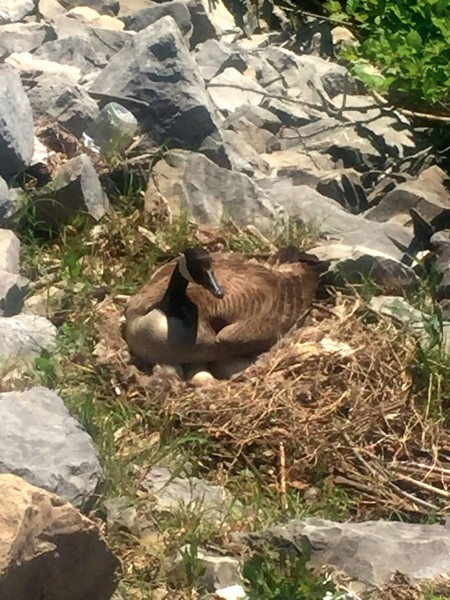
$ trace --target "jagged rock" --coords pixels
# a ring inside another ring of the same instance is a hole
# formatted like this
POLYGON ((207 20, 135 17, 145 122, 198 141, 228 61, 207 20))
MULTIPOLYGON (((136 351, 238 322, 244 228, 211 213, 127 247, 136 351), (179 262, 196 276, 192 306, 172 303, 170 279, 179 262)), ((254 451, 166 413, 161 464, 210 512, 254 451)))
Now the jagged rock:
POLYGON ((187 5, 193 26, 193 31, 190 40, 190 44, 191 48, 195 48, 199 44, 209 39, 216 38, 217 36, 217 31, 210 17, 209 3, 202 0, 187 0, 187 5))
POLYGON ((208 484, 202 480, 195 477, 174 477, 168 469, 161 467, 153 467, 145 476, 142 481, 141 486, 146 492, 150 493, 157 510, 167 512, 176 512, 181 508, 200 511, 205 521, 220 522, 233 509, 239 512, 242 508, 239 502, 233 499, 230 493, 223 487, 208 484))
POLYGON ((282 207, 284 213, 292 219, 299 219, 310 224, 320 235, 321 243, 341 243, 353 246, 364 246, 385 254, 397 260, 402 258, 403 253, 393 242, 391 238, 407 246, 412 238, 412 233, 404 227, 389 223, 378 223, 370 222, 361 216, 349 214, 337 202, 320 194, 316 191, 304 185, 294 185, 292 178, 260 178, 257 183, 259 187, 265 191, 271 203, 275 203, 282 207))
POLYGON ((407 290, 411 290, 418 284, 418 280, 413 270, 399 261, 388 255, 363 246, 353 246, 342 244, 331 244, 316 247, 310 251, 321 260, 330 261, 331 265, 326 276, 326 282, 336 287, 340 287, 348 285, 359 285, 369 282, 375 284, 381 293, 402 295, 407 290))
POLYGON ((76 420, 70 415, 61 398, 52 391, 42 387, 34 387, 24 392, 10 392, 0 393, 0 416, 2 424, 2 436, 0 442, 0 473, 10 473, 21 476, 30 483, 57 494, 77 507, 89 505, 95 498, 103 477, 98 455, 91 438, 76 420))
POLYGON ((263 174, 268 174, 269 168, 267 164, 260 156, 258 151, 240 135, 233 131, 229 130, 225 130, 222 134, 225 142, 225 148, 229 157, 234 170, 248 175, 263 174))
POLYGON ((46 74, 33 80, 34 86, 29 90, 28 94, 35 116, 46 116, 62 125, 79 138, 87 126, 99 113, 98 105, 81 86, 63 78, 59 78, 46 74))
POLYGON ((197 152, 204 154, 207 158, 220 167, 227 169, 232 169, 232 163, 227 149, 225 149, 225 144, 222 132, 217 131, 204 139, 197 152))
POLYGON ((78 67, 58 63, 39 58, 27 52, 15 52, 6 58, 5 63, 24 76, 31 78, 44 74, 48 74, 57 77, 63 77, 68 78, 75 83, 81 80, 82 76, 81 71, 78 67))
POLYGON ((56 173, 52 182, 37 192, 33 199, 36 212, 36 218, 48 225, 58 225, 69 222, 76 215, 81 213, 90 215, 95 220, 101 219, 109 209, 109 202, 103 190, 99 179, 89 157, 85 153, 69 160, 60 167, 56 173))
POLYGON ((270 111, 279 118, 284 126, 300 127, 315 121, 320 118, 320 114, 316 111, 310 109, 306 109, 288 99, 276 98, 268 98, 263 100, 262 107, 270 111))
POLYGON ((225 213, 229 215, 238 226, 251 224, 263 231, 273 231, 278 219, 283 217, 283 211, 276 206, 247 175, 221 168, 201 154, 178 150, 170 152, 154 167, 145 198, 146 209, 150 211, 159 206, 161 196, 167 200, 169 209, 174 216, 186 210, 199 224, 212 225, 219 225, 225 213))
POLYGON ((291 135, 286 131, 280 142, 282 149, 298 146, 304 151, 315 150, 330 155, 335 162, 340 162, 345 168, 354 168, 359 171, 365 171, 383 166, 383 157, 371 141, 359 135, 353 125, 347 124, 330 117, 315 122, 291 131, 291 135))
MULTIPOLYGON (((22 309, 24 302, 24 298, 28 291, 29 280, 17 273, 11 273, 0 268, 0 316, 9 317, 18 314, 22 309)), ((0 349, 0 356, 2 352, 0 349)))
POLYGON ((222 111, 232 112, 244 105, 248 105, 257 106, 261 104, 265 94, 264 90, 260 85, 233 68, 228 68, 212 79, 208 85, 208 90, 216 106, 222 111))
POLYGON ((0 0, 0 24, 19 22, 25 17, 31 14, 35 11, 35 0, 0 0))
POLYGON ((74 8, 67 12, 67 18, 74 18, 82 23, 90 25, 95 28, 112 30, 117 31, 122 31, 125 26, 124 22, 116 17, 108 15, 102 15, 92 8, 87 6, 81 6, 74 8))
POLYGON ((200 72, 204 80, 209 81, 214 77, 218 75, 227 68, 233 68, 240 72, 244 72, 247 66, 241 52, 235 49, 230 45, 215 39, 209 39, 195 48, 194 57, 199 67, 200 72))
POLYGON ((352 213, 357 214, 362 212, 367 209, 368 203, 364 188, 357 172, 352 169, 339 169, 323 175, 317 183, 316 190, 323 195, 331 198, 352 213))
POLYGON ((438 301, 450 298, 450 230, 444 230, 433 234, 430 240, 431 246, 434 251, 434 268, 440 277, 436 287, 436 297, 438 301))
POLYGON ((6 65, 0 65, 0 176, 7 178, 18 173, 30 164, 33 153, 34 136, 32 111, 30 103, 22 85, 19 75, 10 67, 6 65))
POLYGON ((98 58, 96 53, 89 41, 77 35, 55 40, 46 43, 35 52, 34 56, 64 65, 74 66, 78 68, 82 74, 87 74, 101 69, 104 65, 101 59, 98 58))
MULTIPOLYGON (((196 560, 203 571, 196 582, 196 585, 200 585, 210 592, 234 585, 238 585, 241 580, 240 567, 239 560, 232 557, 215 554, 201 548, 196 548, 196 560)), ((174 585, 187 584, 185 555, 191 556, 193 552, 192 548, 188 544, 180 549, 173 563, 167 571, 166 577, 174 585)))
POLYGON ((0 474, 0 597, 4 600, 30 600, 37 597, 43 600, 78 600, 83 597, 92 600, 109 600, 117 586, 116 572, 121 564, 108 547, 97 525, 60 498, 28 483, 19 477, 0 474))
POLYGON ((435 166, 422 172, 416 180, 409 180, 398 184, 389 191, 385 195, 377 205, 366 212, 365 217, 370 220, 380 222, 394 222, 405 223, 410 221, 409 209, 415 208, 422 217, 430 221, 445 210, 450 208, 450 193, 446 185, 449 180, 446 174, 439 167, 435 166))
MULTIPOLYGON (((115 16, 119 13, 120 5, 119 0, 89 0, 89 7, 95 9, 98 13, 102 14, 115 16)), ((79 0, 59 0, 59 2, 65 9, 69 10, 77 7, 81 4, 79 0)))
POLYGON ((203 140, 218 129, 218 122, 213 105, 207 93, 195 62, 184 43, 180 32, 174 20, 168 15, 135 35, 131 42, 115 55, 108 66, 100 73, 91 86, 93 90, 120 96, 133 97, 148 103, 148 107, 142 110, 141 125, 144 130, 148 131, 156 143, 168 143, 181 147, 198 148, 203 140))
POLYGON ((4 179, 0 177, 0 226, 4 225, 11 213, 11 208, 12 200, 10 192, 7 184, 4 179))
MULTIPOLYGON (((307 153, 297 148, 291 148, 261 155, 276 175, 280 177, 287 175, 292 177, 296 182, 301 183, 305 172, 312 174, 316 171, 330 171, 334 168, 334 164, 329 156, 313 151, 307 153)), ((314 175, 312 186, 316 187, 318 179, 314 175)), ((304 184, 309 185, 306 181, 303 181, 304 184)))
POLYGON ((173 18, 177 24, 181 32, 185 36, 190 37, 193 27, 191 16, 186 3, 179 0, 171 0, 161 4, 157 4, 137 11, 123 17, 126 29, 138 32, 155 23, 164 16, 169 16, 173 18))
POLYGON ((0 229, 0 268, 11 273, 18 273, 20 265, 20 242, 16 235, 12 231, 4 229, 0 229))
POLYGON ((230 128, 239 131, 239 126, 234 124, 239 123, 241 118, 245 119, 251 123, 257 128, 266 130, 273 134, 277 134, 282 126, 282 123, 280 119, 270 111, 260 106, 243 105, 239 107, 234 111, 224 120, 223 127, 226 128, 230 128))
POLYGON ((311 567, 331 566, 364 583, 378 585, 387 584, 396 571, 406 576, 415 582, 434 579, 441 575, 445 577, 450 569, 450 529, 446 526, 435 524, 418 524, 390 521, 345 522, 340 523, 318 518, 308 518, 302 521, 294 520, 284 525, 271 526, 266 532, 244 535, 253 544, 266 540, 276 545, 283 544, 291 544, 297 548, 302 548, 307 541, 312 551, 310 563, 311 567))
POLYGON ((288 97, 293 98, 322 106, 321 96, 320 92, 324 92, 322 83, 314 61, 311 57, 298 56, 292 51, 285 49, 271 46, 260 53, 261 59, 267 62, 276 72, 278 76, 276 81, 269 79, 266 83, 264 75, 259 80, 260 84, 268 90, 274 93, 280 93, 279 82, 283 85, 284 91, 288 97))
POLYGON ((49 351, 53 349, 56 337, 56 328, 45 318, 29 314, 18 314, 10 317, 0 317, 0 338, 2 341, 0 348, 0 363, 15 364, 20 358, 20 361, 28 361, 33 360, 37 357, 45 350, 49 351))
POLYGON ((352 95, 358 93, 358 84, 345 67, 328 61, 316 56, 311 56, 305 55, 301 57, 304 64, 309 65, 315 69, 320 79, 324 90, 331 99, 340 94, 352 95))
MULTIPOLYGON (((247 146, 250 145, 250 147, 260 155, 264 153, 268 152, 278 145, 277 139, 266 129, 259 127, 247 119, 247 118, 243 116, 226 122, 224 125, 242 140, 247 146)), ((260 156, 258 157, 261 162, 265 162, 263 158, 260 156)), ((227 134, 224 131, 224 136, 227 134)))
POLYGON ((45 43, 56 38, 53 28, 49 25, 44 23, 12 23, 14 24, 0 25, 0 55, 10 54, 14 52, 32 52, 45 43))
POLYGON ((416 146, 413 136, 411 125, 409 121, 399 113, 392 110, 378 108, 373 106, 373 102, 370 101, 367 96, 355 96, 350 95, 345 97, 345 103, 342 93, 335 96, 333 101, 336 107, 342 111, 342 115, 357 123, 360 131, 362 132, 366 131, 368 135, 382 152, 395 157, 399 156, 402 157, 412 153, 416 150, 416 146), (353 110, 341 110, 343 106, 353 110))
POLYGON ((56 18, 65 14, 67 10, 56 0, 39 0, 38 7, 38 13, 45 21, 50 22, 56 18))

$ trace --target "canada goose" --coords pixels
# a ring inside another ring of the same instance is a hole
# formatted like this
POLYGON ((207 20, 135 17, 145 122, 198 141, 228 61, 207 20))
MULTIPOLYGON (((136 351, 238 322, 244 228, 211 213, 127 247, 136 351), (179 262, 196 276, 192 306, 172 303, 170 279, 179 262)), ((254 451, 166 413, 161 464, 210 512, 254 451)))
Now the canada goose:
POLYGON ((175 260, 160 268, 140 291, 130 298, 125 314, 124 337, 133 356, 149 364, 189 364, 208 363, 255 355, 268 350, 282 334, 292 327, 298 318, 314 299, 319 281, 319 268, 324 264, 311 255, 286 251, 279 254, 278 260, 272 266, 249 262, 242 254, 212 255, 199 245, 185 251, 175 260))

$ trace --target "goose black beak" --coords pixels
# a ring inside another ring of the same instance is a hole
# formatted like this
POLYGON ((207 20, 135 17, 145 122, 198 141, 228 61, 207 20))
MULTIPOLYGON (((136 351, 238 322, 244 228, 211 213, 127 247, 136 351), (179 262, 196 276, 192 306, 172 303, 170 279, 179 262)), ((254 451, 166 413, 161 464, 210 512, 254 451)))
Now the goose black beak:
POLYGON ((207 270, 206 275, 205 287, 218 299, 222 299, 225 295, 223 289, 219 285, 217 281, 213 272, 207 270))

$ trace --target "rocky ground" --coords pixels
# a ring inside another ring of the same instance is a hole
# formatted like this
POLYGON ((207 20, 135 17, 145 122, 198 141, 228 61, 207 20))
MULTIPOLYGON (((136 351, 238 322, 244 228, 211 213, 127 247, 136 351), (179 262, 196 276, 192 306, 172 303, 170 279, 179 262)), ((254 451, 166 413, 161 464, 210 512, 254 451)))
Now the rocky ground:
POLYGON ((447 598, 449 477, 450 473, 448 325, 450 228, 450 184, 445 158, 436 148, 436 128, 371 96, 337 60, 337 50, 352 34, 326 21, 309 17, 294 25, 281 10, 267 5, 258 18, 250 9, 235 19, 221 1, 185 0, 95 0, 86 7, 74 0, 0 0, 0 415, 3 427, 0 439, 0 599, 81 600, 169 598, 329 599, 334 598, 447 598), (120 319, 128 297, 158 264, 195 240, 213 249, 241 250, 258 259, 291 242, 330 262, 318 300, 305 323, 238 377, 202 391, 162 367, 147 375, 130 364, 120 333, 120 319))

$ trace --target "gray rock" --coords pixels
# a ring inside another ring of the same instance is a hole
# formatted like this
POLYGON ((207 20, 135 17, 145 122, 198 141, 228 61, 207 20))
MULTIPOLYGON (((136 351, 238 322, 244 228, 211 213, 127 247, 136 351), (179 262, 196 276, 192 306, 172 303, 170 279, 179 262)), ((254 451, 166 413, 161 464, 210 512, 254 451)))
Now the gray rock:
POLYGON ((240 139, 244 141, 247 146, 250 145, 253 150, 260 154, 268 152, 278 145, 277 139, 266 129, 259 127, 247 119, 247 118, 243 116, 226 122, 226 128, 234 133, 239 135, 240 139))
POLYGON ((205 521, 220 522, 233 510, 241 511, 241 504, 233 499, 230 493, 223 487, 208 484, 202 480, 195 477, 186 478, 173 476, 168 469, 161 467, 153 467, 142 480, 141 487, 150 494, 155 503, 157 510, 174 513, 184 508, 200 512, 205 521))
POLYGON ((48 41, 55 39, 56 35, 53 29, 50 25, 43 23, 15 23, 6 25, 0 25, 0 55, 9 54, 15 52, 32 52, 48 41))
POLYGON ((7 184, 0 176, 0 226, 4 226, 11 214, 12 210, 12 198, 7 184))
POLYGON ((29 90, 28 94, 35 117, 50 117, 79 138, 88 125, 98 114, 99 110, 97 104, 81 86, 61 77, 56 77, 46 74, 34 80, 34 86, 29 90))
POLYGON ((399 261, 403 254, 390 238, 394 239, 407 246, 412 238, 412 233, 404 227, 389 223, 378 223, 370 222, 361 216, 349 214, 337 202, 320 194, 316 191, 303 185, 295 186, 290 178, 268 179, 258 179, 258 186, 265 190, 272 203, 277 203, 291 219, 299 219, 310 224, 320 235, 322 242, 333 243, 341 243, 353 246, 364 246, 385 254, 399 261))
POLYGON ((233 131, 229 130, 225 130, 222 134, 225 142, 225 148, 229 157, 234 170, 251 176, 258 174, 268 174, 269 170, 268 164, 261 158, 258 151, 240 135, 233 131))
POLYGON ((318 120, 321 116, 318 112, 311 109, 307 109, 288 99, 274 98, 269 98, 262 101, 262 106, 278 117, 284 126, 300 127, 318 120))
POLYGON ((323 195, 331 198, 337 202, 351 213, 358 214, 367 209, 368 203, 365 191, 358 173, 352 169, 338 169, 327 174, 324 174, 317 183, 316 190, 323 195))
MULTIPOLYGON (((347 96, 358 93, 358 84, 350 74, 346 68, 333 62, 332 63, 317 56, 302 55, 301 58, 303 65, 308 65, 316 72, 320 80, 324 90, 330 98, 346 93, 347 96)), ((367 97, 366 102, 367 105, 367 97)))
POLYGON ((379 151, 370 140, 359 135, 354 125, 341 122, 332 118, 325 118, 294 130, 290 139, 286 132, 284 138, 280 141, 282 149, 289 147, 300 146, 303 151, 315 150, 330 155, 335 162, 340 162, 345 168, 354 168, 359 171, 365 171, 375 168, 382 168, 384 160, 379 151))
POLYGON ((321 260, 330 261, 331 265, 326 275, 326 282, 336 287, 344 287, 348 285, 362 285, 368 283, 375 284, 378 292, 385 294, 392 294, 403 295, 407 290, 411 290, 419 284, 413 269, 388 255, 363 246, 351 246, 343 244, 332 244, 316 247, 310 251, 321 260))
POLYGON ((198 148, 203 140, 218 129, 218 122, 212 102, 206 91, 195 61, 184 43, 175 21, 167 16, 135 35, 130 45, 126 46, 114 56, 110 63, 95 80, 91 86, 93 90, 120 96, 130 96, 146 102, 148 106, 142 113, 142 128, 150 133, 156 143, 168 143, 181 147, 198 148))
POLYGON ((222 132, 218 131, 204 139, 197 152, 204 154, 207 158, 220 167, 227 169, 232 169, 232 162, 229 155, 228 149, 225 149, 225 143, 222 132))
MULTIPOLYGON (((101 14, 104 14, 114 16, 118 14, 120 8, 120 4, 119 0, 89 0, 89 2, 85 4, 90 6, 89 7, 94 9, 101 14)), ((59 2, 65 9, 69 10, 77 7, 81 5, 80 0, 59 0, 59 2)))
POLYGON ((98 105, 80 85, 73 83, 63 77, 56 78, 47 74, 35 79, 33 87, 29 90, 28 95, 35 117, 49 117, 52 121, 56 121, 79 138, 88 125, 99 113, 98 105))
POLYGON ((233 68, 242 73, 247 66, 242 54, 232 46, 215 39, 209 39, 195 48, 194 57, 198 65, 201 74, 204 80, 208 81, 228 68, 233 68))
POLYGON ((155 23, 164 16, 169 16, 173 18, 177 24, 183 36, 190 37, 193 27, 189 10, 185 2, 178 0, 171 0, 160 4, 155 4, 147 8, 142 9, 127 15, 123 17, 126 29, 138 32, 155 23))
POLYGON ((66 9, 56 0, 39 0, 38 9, 39 14, 45 21, 50 22, 66 13, 66 9))
POLYGON ((450 569, 450 529, 446 526, 435 524, 414 524, 391 521, 346 522, 340 523, 318 518, 308 518, 303 521, 297 520, 291 521, 286 525, 275 525, 262 534, 251 534, 247 536, 253 540, 266 538, 275 544, 284 543, 293 544, 297 547, 302 547, 305 537, 309 542, 312 552, 311 567, 331 566, 364 583, 378 585, 387 584, 396 571, 401 573, 415 582, 434 579, 441 575, 445 577, 450 569))
MULTIPOLYGON (((391 156, 400 157, 410 154, 416 150, 416 146, 410 122, 403 116, 390 109, 381 109, 374 106, 367 96, 354 96, 350 95, 345 97, 345 106, 353 110, 343 110, 342 114, 356 123, 358 123, 359 131, 366 132, 381 151, 391 156)), ((334 103, 338 109, 342 109, 343 103, 343 97, 341 94, 334 97, 334 103)))
POLYGON ((272 83, 268 82, 259 81, 266 89, 275 93, 280 93, 279 84, 276 82, 281 80, 284 90, 288 97, 293 98, 322 106, 322 101, 320 92, 324 92, 323 86, 315 63, 310 57, 298 56, 292 51, 281 48, 274 47, 270 47, 261 52, 261 58, 266 61, 275 71, 278 75, 277 80, 272 83))
MULTIPOLYGON (((28 291, 29 280, 17 273, 11 273, 0 268, 0 316, 7 317, 16 315, 21 311, 24 304, 24 299, 28 291)), ((0 349, 0 356, 2 351, 0 349)))
POLYGON ((20 261, 20 242, 16 235, 12 231, 4 229, 0 229, 0 269, 16 274, 19 273, 20 261))
POLYGON ((87 74, 101 69, 104 65, 102 60, 97 58, 97 54, 89 41, 79 36, 73 35, 73 36, 55 40, 46 43, 35 52, 34 56, 65 65, 74 66, 80 69, 82 74, 87 74))
MULTIPOLYGON (((196 581, 196 585, 203 587, 210 592, 214 592, 223 588, 241 583, 240 564, 238 559, 232 557, 215 554, 201 548, 196 548, 196 559, 203 572, 196 581)), ((168 576, 169 581, 175 586, 187 581, 186 574, 186 563, 185 556, 192 556, 193 550, 188 544, 179 550, 174 562, 169 571, 168 576)))
POLYGON ((32 14, 35 10, 35 0, 0 0, 0 24, 18 22, 28 15, 32 14))
POLYGON ((72 65, 60 64, 56 62, 37 57, 27 52, 21 52, 19 53, 13 53, 5 59, 5 63, 26 78, 32 79, 43 74, 50 74, 56 77, 63 76, 69 79, 75 83, 81 80, 82 76, 81 70, 77 67, 72 65))
POLYGON ((228 68, 210 81, 208 85, 208 90, 216 106, 222 111, 232 112, 244 105, 249 105, 256 106, 260 105, 265 95, 264 89, 257 83, 234 68, 228 68))
POLYGON ((9 66, 0 64, 0 176, 7 178, 18 173, 30 164, 33 153, 34 140, 33 121, 31 106, 23 87, 19 75, 9 66))
POLYGON ((434 251, 434 270, 441 276, 436 286, 436 297, 438 301, 450 298, 450 231, 448 230, 436 232, 430 239, 431 245, 434 251))
POLYGON ((102 188, 101 184, 90 159, 87 155, 83 154, 69 160, 58 169, 52 182, 37 192, 33 198, 34 205, 36 212, 36 218, 49 225, 59 226, 60 224, 67 223, 76 215, 84 214, 89 215, 97 221, 103 217, 109 209, 109 202, 102 188))
POLYGON ((0 393, 0 419, 2 423, 2 434, 0 442, 0 472, 18 475, 32 484, 57 494, 77 507, 89 504, 95 497, 102 479, 102 472, 98 456, 92 440, 77 421, 71 416, 60 397, 53 392, 43 387, 35 387, 23 392, 14 392, 0 393))
POLYGON ((422 172, 416 180, 410 180, 396 185, 389 191, 385 195, 375 207, 369 209, 365 214, 366 218, 373 221, 382 222, 392 221, 404 223, 409 222, 410 218, 409 210, 414 207, 424 219, 430 221, 444 210, 450 208, 450 193, 446 187, 447 176, 439 167, 435 166, 422 172))
POLYGON ((280 119, 270 111, 260 106, 243 105, 239 107, 228 116, 224 121, 223 128, 230 128, 239 131, 239 128, 234 126, 242 117, 253 124, 256 128, 266 130, 273 134, 277 134, 282 126, 282 123, 280 119))
POLYGON ((253 225, 263 232, 273 232, 279 220, 284 220, 284 212, 246 175, 221 168, 201 154, 176 150, 166 154, 163 160, 159 161, 152 171, 152 175, 145 197, 145 206, 147 210, 153 210, 155 206, 159 206, 161 196, 165 198, 172 215, 179 215, 185 211, 199 224, 218 226, 226 213, 238 226, 253 225))
POLYGON ((56 336, 56 328, 46 319, 42 317, 34 315, 21 313, 10 317, 0 317, 0 338, 2 341, 0 348, 0 363, 16 366, 17 362, 27 362, 32 361, 40 355, 44 350, 49 351, 54 348, 56 336))
POLYGON ((187 5, 193 26, 193 31, 190 40, 190 44, 191 48, 195 48, 199 44, 218 36, 218 31, 210 17, 209 3, 204 3, 203 0, 187 0, 187 5))
POLYGON ((335 166, 331 158, 326 155, 313 151, 307 153, 298 148, 291 148, 289 149, 281 150, 265 154, 261 156, 267 162, 274 173, 280 177, 287 176, 292 177, 294 181, 315 187, 320 179, 320 177, 316 176, 316 172, 325 171, 331 171, 335 166), (302 179, 304 175, 306 171, 309 176, 313 176, 312 183, 308 183, 302 179))

